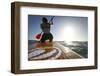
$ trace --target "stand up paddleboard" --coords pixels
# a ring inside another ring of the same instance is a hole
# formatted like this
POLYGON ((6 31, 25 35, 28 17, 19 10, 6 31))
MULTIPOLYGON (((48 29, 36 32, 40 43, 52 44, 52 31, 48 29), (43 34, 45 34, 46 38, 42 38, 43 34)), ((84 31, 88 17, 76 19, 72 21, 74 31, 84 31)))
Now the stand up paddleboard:
POLYGON ((77 59, 84 58, 78 54, 67 47, 65 47, 59 43, 57 42, 53 42, 53 45, 51 46, 52 45, 48 46, 42 46, 42 45, 38 47, 36 47, 32 49, 29 50, 28 55, 28 59, 29 61, 36 60, 50 60, 63 59, 77 59))

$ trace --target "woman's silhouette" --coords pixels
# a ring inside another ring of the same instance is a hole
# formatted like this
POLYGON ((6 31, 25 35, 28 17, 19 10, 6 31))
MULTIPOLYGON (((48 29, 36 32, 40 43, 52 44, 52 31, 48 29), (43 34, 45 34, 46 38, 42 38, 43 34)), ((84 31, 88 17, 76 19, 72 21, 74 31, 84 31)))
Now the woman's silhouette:
POLYGON ((49 40, 49 42, 52 42, 53 40, 53 36, 50 31, 51 27, 51 24, 53 23, 48 22, 47 18, 43 17, 42 20, 42 22, 40 26, 42 30, 43 34, 41 39, 40 40, 41 43, 43 43, 47 40, 49 40))

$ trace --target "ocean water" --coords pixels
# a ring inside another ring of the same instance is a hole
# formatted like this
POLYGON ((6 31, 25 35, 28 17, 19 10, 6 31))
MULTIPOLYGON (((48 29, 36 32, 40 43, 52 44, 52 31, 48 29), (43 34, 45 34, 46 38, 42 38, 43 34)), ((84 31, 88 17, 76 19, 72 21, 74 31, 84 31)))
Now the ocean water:
POLYGON ((70 48, 71 49, 85 58, 88 58, 88 41, 74 41, 68 42, 63 41, 59 42, 59 43, 66 47, 70 48))

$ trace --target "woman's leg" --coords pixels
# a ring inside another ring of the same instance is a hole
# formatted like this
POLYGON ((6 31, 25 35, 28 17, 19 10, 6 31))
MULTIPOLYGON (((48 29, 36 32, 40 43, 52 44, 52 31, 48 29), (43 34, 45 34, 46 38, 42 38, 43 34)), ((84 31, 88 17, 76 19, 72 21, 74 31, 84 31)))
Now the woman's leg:
POLYGON ((40 42, 43 43, 45 42, 45 34, 43 34, 41 39, 40 42))
POLYGON ((42 36, 41 40, 39 41, 42 43, 44 43, 46 39, 47 41, 49 38, 49 42, 52 42, 53 40, 53 35, 51 33, 47 34, 44 33, 42 36))
POLYGON ((49 40, 51 41, 48 42, 52 42, 53 40, 53 36, 50 32, 49 36, 49 40))
POLYGON ((47 38, 47 34, 44 33, 42 36, 41 40, 40 41, 41 43, 45 43, 45 40, 49 39, 47 38))

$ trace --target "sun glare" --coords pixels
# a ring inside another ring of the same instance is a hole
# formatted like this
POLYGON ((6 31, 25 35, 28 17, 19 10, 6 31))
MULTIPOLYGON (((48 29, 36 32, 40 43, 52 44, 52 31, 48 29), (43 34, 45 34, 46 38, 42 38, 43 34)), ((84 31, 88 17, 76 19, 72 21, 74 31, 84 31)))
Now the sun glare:
POLYGON ((72 27, 70 26, 66 26, 68 27, 64 27, 62 33, 62 37, 64 41, 73 41, 75 38, 75 29, 72 27))

